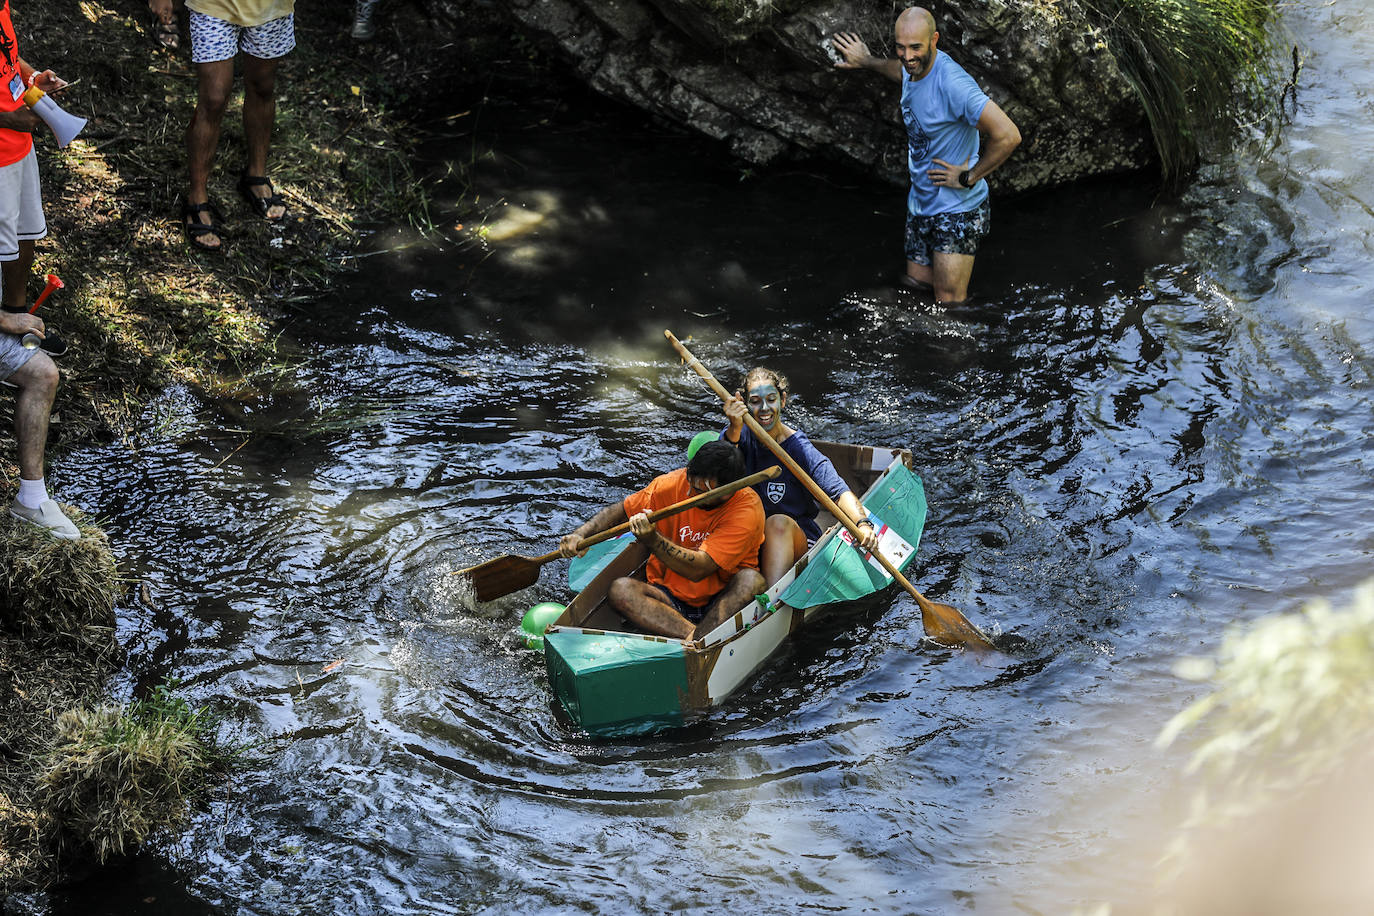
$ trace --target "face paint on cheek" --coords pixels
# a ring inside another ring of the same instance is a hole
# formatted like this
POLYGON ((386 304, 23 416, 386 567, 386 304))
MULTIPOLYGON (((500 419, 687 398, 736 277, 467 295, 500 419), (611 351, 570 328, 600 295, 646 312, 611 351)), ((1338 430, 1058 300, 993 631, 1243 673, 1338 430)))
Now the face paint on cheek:
POLYGON ((764 384, 751 389, 749 393, 748 410, 765 430, 770 430, 776 425, 780 418, 780 396, 776 387, 771 384, 764 384))

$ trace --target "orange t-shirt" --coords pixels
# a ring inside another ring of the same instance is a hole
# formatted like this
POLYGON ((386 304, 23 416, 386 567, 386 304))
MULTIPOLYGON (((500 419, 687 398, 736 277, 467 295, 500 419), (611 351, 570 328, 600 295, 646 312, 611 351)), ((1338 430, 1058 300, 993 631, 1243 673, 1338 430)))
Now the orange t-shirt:
MULTIPOLYGON (((17 37, 12 24, 9 0, 4 0, 0 10, 0 112, 12 112, 25 105, 22 99, 15 99, 9 88, 11 80, 19 73, 20 56, 18 50, 17 37)), ((0 167, 10 165, 24 158, 32 147, 32 136, 29 132, 0 129, 0 167)))
MULTIPOLYGON (((648 582, 666 589, 682 601, 697 607, 703 606, 722 590, 741 568, 758 568, 758 554, 763 538, 765 517, 761 501, 752 488, 746 488, 733 494, 723 505, 710 509, 693 508, 657 521, 654 526, 664 538, 686 548, 705 551, 719 568, 714 574, 695 582, 671 570, 660 559, 651 556, 647 568, 648 582)), ((651 512, 695 496, 688 482, 685 467, 656 478, 644 489, 626 498, 622 503, 628 517, 643 511, 651 512)))

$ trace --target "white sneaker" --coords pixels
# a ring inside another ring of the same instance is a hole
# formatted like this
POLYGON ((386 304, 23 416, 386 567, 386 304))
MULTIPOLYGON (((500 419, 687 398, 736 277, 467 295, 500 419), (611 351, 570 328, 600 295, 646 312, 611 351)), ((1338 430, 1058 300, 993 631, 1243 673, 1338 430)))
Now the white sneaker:
POLYGON ((53 499, 47 499, 36 509, 24 506, 16 500, 10 506, 9 515, 13 518, 25 521, 46 529, 56 538, 75 540, 80 538, 80 532, 71 520, 67 518, 58 504, 53 499))

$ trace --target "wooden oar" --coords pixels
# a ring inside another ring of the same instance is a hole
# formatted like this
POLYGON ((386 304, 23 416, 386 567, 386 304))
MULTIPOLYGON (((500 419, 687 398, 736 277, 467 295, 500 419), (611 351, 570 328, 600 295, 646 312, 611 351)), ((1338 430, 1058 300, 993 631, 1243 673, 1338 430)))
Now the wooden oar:
MULTIPOLYGON (((923 627, 928 638, 943 645, 962 646, 982 651, 995 649, 985 634, 954 607, 930 601, 923 596, 883 554, 873 549, 872 554, 890 575, 915 599, 921 611, 923 627)), ((782 463, 835 518, 861 543, 863 537, 855 523, 762 427, 747 411, 743 417, 754 437, 771 450, 782 463)), ((669 330, 665 330, 665 335, 689 368, 693 369, 725 403, 732 396, 669 330)))
MULTIPOLYGON (((484 602, 493 600, 534 584, 543 565, 562 556, 558 550, 538 557, 507 555, 490 560, 476 566, 457 571, 452 574, 467 577, 472 582, 476 600, 484 602)), ((697 495, 649 514, 649 522, 655 522, 740 490, 780 476, 780 469, 775 466, 697 495)), ((589 547, 616 537, 630 530, 630 524, 626 522, 581 540, 581 547, 589 547)))

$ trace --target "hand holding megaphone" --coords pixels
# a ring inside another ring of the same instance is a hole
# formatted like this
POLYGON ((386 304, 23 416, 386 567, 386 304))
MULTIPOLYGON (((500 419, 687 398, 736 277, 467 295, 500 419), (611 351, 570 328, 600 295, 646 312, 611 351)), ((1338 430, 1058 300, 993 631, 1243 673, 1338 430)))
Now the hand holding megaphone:
POLYGON ((64 148, 77 136, 87 123, 87 120, 67 113, 37 84, 41 82, 49 85, 50 90, 63 88, 68 84, 58 78, 50 71, 35 75, 34 84, 23 93, 23 100, 29 108, 51 128, 60 147, 64 148))

